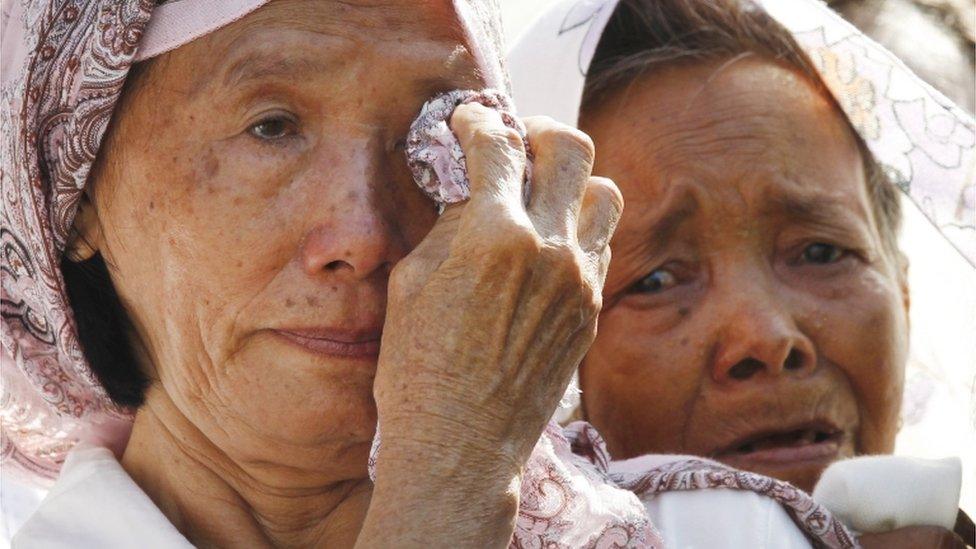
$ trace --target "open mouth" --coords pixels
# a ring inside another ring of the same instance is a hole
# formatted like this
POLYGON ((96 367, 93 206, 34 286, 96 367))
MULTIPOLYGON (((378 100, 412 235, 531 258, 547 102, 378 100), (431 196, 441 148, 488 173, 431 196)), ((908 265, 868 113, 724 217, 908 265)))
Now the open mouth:
POLYGON ((817 424, 779 431, 767 431, 742 438, 715 454, 716 458, 727 461, 795 462, 799 461, 829 459, 837 456, 844 437, 842 431, 832 426, 817 424))

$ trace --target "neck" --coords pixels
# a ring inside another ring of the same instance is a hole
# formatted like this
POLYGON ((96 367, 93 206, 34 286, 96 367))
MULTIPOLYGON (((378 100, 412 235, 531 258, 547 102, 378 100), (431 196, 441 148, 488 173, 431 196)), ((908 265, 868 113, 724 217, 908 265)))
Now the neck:
POLYGON ((163 390, 150 389, 145 405, 137 413, 131 437, 122 460, 122 466, 184 536, 197 547, 245 546, 250 547, 323 547, 354 545, 368 508, 372 486, 368 478, 330 482, 323 479, 320 472, 307 475, 308 481, 294 481, 305 477, 290 468, 284 476, 281 468, 262 463, 241 464, 220 449, 180 413, 163 390))

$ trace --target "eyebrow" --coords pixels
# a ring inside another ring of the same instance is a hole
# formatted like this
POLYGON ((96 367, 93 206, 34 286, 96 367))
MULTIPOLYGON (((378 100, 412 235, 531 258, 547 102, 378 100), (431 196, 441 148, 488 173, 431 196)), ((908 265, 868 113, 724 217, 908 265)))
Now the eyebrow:
POLYGON ((675 234, 685 222, 696 215, 700 208, 698 202, 690 192, 683 192, 679 195, 664 199, 668 202, 665 212, 658 217, 650 226, 647 233, 649 237, 648 241, 648 249, 655 253, 673 238, 675 234))
POLYGON ((814 195, 804 196, 791 193, 773 193, 768 196, 764 208, 766 214, 775 214, 784 212, 791 218, 820 223, 835 223, 838 218, 849 218, 856 215, 856 210, 844 202, 830 197, 814 195))
POLYGON ((683 223, 695 215, 698 209, 697 203, 690 202, 668 212, 655 221, 652 225, 650 229, 651 234, 657 239, 661 241, 666 241, 671 239, 683 223))

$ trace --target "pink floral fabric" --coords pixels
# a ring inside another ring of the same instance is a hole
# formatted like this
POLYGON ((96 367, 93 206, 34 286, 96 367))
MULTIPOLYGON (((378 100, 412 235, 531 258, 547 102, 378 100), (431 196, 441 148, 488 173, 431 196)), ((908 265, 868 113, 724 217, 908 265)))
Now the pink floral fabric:
POLYGON ((512 548, 591 548, 624 547, 659 548, 664 546, 660 536, 650 523, 642 503, 635 494, 616 486, 607 475, 608 454, 604 445, 589 446, 590 456, 574 453, 570 442, 557 424, 550 422, 525 466, 515 533, 510 544, 512 548))
POLYGON ((475 102, 498 111, 505 125, 517 131, 522 138, 526 141, 526 130, 520 119, 516 117, 512 101, 507 95, 492 88, 480 91, 466 90, 456 90, 439 94, 424 104, 419 115, 412 124, 406 140, 406 151, 408 165, 417 184, 432 200, 442 205, 457 203, 469 198, 470 193, 464 154, 456 137, 449 126, 450 117, 459 105, 475 102))
POLYGON ((59 265, 83 188, 153 7, 152 0, 126 1, 18 0, 3 3, 3 73, 0 82, 0 133, 2 140, 0 227, 0 270, 2 274, 2 328, 0 342, 3 348, 0 451, 5 464, 15 463, 39 477, 53 477, 81 429, 126 417, 126 413, 113 405, 87 366, 78 343, 59 265))

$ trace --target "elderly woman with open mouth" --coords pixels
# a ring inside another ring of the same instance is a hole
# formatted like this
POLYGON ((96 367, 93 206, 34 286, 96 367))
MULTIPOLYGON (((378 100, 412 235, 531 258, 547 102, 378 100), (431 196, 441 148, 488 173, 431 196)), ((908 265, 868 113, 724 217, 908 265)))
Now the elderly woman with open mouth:
POLYGON ((907 262, 897 243, 901 215, 898 181, 938 224, 968 228, 958 247, 973 259, 973 119, 918 81, 892 57, 823 7, 807 2, 764 2, 795 23, 815 45, 803 48, 795 35, 757 3, 746 0, 633 0, 580 2, 562 1, 517 43, 509 57, 516 100, 528 114, 545 113, 583 129, 597 144, 596 172, 618 183, 628 205, 612 241, 613 259, 607 278, 599 332, 580 369, 581 416, 600 430, 616 460, 662 453, 699 455, 790 482, 810 492, 828 465, 856 455, 892 453, 898 429, 909 337, 907 262), (554 102, 551 90, 572 98, 554 102))
MULTIPOLYGON (((610 181, 590 177, 593 145, 581 132, 545 119, 517 120, 506 95, 495 12, 490 3, 442 0, 375 2, 284 0, 67 1, 5 2, 2 82, 3 460, 38 476, 59 477, 45 501, 14 539, 14 547, 187 547, 435 546, 658 547, 662 544, 637 495, 609 473, 603 440, 586 424, 564 431, 548 421, 594 334, 611 234, 622 209, 620 194, 610 181)), ((852 547, 851 533, 802 493, 773 481, 693 462, 655 472, 653 490, 691 490, 688 474, 742 488, 742 495, 771 503, 771 528, 797 543, 852 547)))

